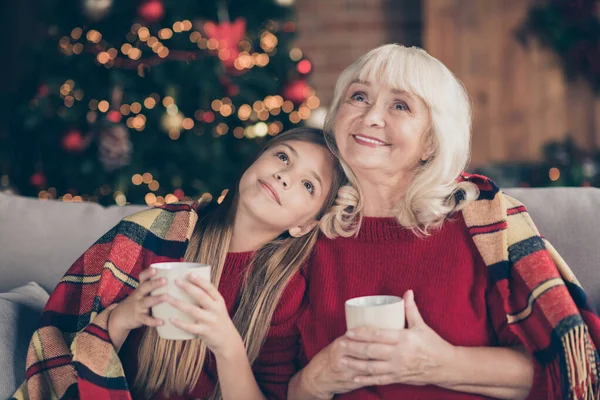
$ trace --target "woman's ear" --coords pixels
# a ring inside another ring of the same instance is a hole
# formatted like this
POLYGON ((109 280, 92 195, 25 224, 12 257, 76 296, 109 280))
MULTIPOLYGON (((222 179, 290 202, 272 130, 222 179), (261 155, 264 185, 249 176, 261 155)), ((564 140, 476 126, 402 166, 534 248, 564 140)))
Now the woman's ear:
POLYGON ((301 237, 305 235, 314 229, 318 222, 317 220, 312 220, 301 226, 297 226, 289 229, 289 232, 290 236, 295 237, 301 237))

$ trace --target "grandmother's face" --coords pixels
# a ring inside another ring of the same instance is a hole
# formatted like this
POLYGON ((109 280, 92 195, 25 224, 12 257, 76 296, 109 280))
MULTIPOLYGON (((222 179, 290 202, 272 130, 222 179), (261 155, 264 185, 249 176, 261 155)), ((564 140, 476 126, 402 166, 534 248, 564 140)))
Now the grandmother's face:
POLYGON ((342 100, 335 120, 334 129, 336 142, 342 157, 356 173, 363 171, 379 172, 388 177, 410 173, 419 165, 419 161, 428 157, 424 143, 424 139, 431 126, 430 112, 424 101, 415 94, 392 88, 378 82, 352 82, 342 100))

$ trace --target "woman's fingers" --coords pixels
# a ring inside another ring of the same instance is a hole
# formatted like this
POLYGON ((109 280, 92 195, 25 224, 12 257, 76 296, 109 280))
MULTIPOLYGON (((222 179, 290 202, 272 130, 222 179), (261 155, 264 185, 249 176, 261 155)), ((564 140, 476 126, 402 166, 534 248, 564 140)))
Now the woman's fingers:
POLYGON ((360 386, 358 387, 374 386, 378 386, 389 385, 394 383, 394 375, 390 373, 386 374, 370 376, 356 376, 353 381, 360 386))
POLYGON ((378 343, 358 342, 350 340, 347 340, 343 342, 345 346, 347 355, 354 358, 365 360, 387 360, 394 350, 393 346, 378 343))
POLYGON ((366 375, 371 376, 388 374, 392 372, 390 363, 382 361, 375 361, 363 360, 347 357, 349 358, 345 358, 345 362, 348 367, 360 375, 366 375))

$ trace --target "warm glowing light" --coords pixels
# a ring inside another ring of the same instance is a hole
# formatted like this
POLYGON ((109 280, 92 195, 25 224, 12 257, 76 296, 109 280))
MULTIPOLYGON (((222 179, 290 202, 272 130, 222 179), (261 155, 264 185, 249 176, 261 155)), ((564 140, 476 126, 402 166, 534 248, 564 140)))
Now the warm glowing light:
POLYGON ((180 137, 181 133, 179 129, 173 128, 169 130, 168 134, 170 139, 174 140, 178 140, 180 137))
POLYGON ((171 29, 167 28, 164 28, 159 31, 158 35, 160 39, 166 40, 170 39, 173 35, 173 31, 171 29))
POLYGON ((189 130, 193 129, 194 125, 194 123, 193 119, 189 118, 185 118, 182 123, 182 127, 187 130, 189 130))
POLYGON ((317 109, 320 105, 320 101, 318 97, 315 96, 311 96, 307 99, 306 103, 309 108, 315 110, 313 109, 317 109))
POLYGON ((238 118, 243 121, 247 120, 250 116, 252 111, 252 108, 247 104, 241 105, 238 111, 238 118))
POLYGON ((216 127, 216 131, 220 136, 225 135, 228 131, 229 128, 228 127, 225 123, 219 123, 216 127))
POLYGON ((557 181, 560 177, 560 171, 558 168, 554 167, 549 170, 549 177, 551 181, 557 181))
POLYGON ((294 48, 290 50, 289 54, 290 58, 294 61, 298 61, 302 59, 303 54, 300 48, 294 48))
POLYGON ((133 113, 137 114, 140 112, 141 112, 142 107, 140 103, 139 102, 135 102, 131 104, 130 108, 133 113))
POLYGON ((108 111, 109 107, 109 105, 108 101, 104 100, 103 100, 98 103, 98 110, 104 113, 108 111))
POLYGON ((233 112, 232 106, 228 104, 224 104, 220 109, 220 113, 225 117, 226 117, 230 116, 233 112))
POLYGON ((174 99, 170 96, 166 96, 165 98, 164 96, 162 103, 165 108, 169 107, 169 106, 174 104, 174 99))
POLYGON ((141 175, 140 174, 136 174, 132 176, 132 183, 137 186, 141 185, 143 183, 143 179, 141 175))
POLYGON ((258 122, 254 127, 254 131, 257 137, 262 137, 266 136, 268 132, 268 128, 267 124, 263 122, 258 122))
POLYGON ((294 112, 290 113, 289 118, 290 121, 295 124, 299 123, 301 121, 301 117, 298 111, 292 111, 294 112))
POLYGON ((150 37, 150 33, 148 29, 149 28, 143 27, 137 31, 138 37, 139 37, 141 41, 145 41, 150 37))
POLYGON ((211 102, 211 107, 214 111, 218 112, 223 104, 221 100, 217 99, 216 99, 211 102))
POLYGON ((81 38, 83 32, 81 28, 77 27, 73 29, 71 33, 71 37, 75 40, 77 40, 81 38))
POLYGON ((101 64, 105 64, 109 62, 110 60, 110 55, 106 52, 102 52, 97 55, 97 61, 101 64))
POLYGON ((244 128, 240 127, 236 127, 233 131, 233 133, 234 137, 238 139, 242 139, 244 136, 244 128))
POLYGON ((195 31, 191 33, 189 37, 191 42, 196 43, 200 40, 202 36, 201 35, 199 32, 195 31))
POLYGON ((156 103, 155 99, 151 97, 149 97, 144 100, 144 106, 148 109, 152 109, 155 107, 156 103))
POLYGON ((148 184, 148 188, 153 191, 157 191, 159 189, 160 185, 158 181, 154 180, 153 180, 148 184))
POLYGON ((144 185, 145 184, 149 184, 153 179, 153 177, 151 173, 150 173, 147 172, 142 175, 144 185))
POLYGON ((287 113, 288 113, 292 112, 294 108, 294 104, 291 101, 287 100, 283 103, 282 107, 283 111, 287 113))
POLYGON ((156 204, 156 199, 157 201, 156 195, 155 195, 152 193, 147 193, 145 196, 145 201, 148 206, 152 206, 156 204))

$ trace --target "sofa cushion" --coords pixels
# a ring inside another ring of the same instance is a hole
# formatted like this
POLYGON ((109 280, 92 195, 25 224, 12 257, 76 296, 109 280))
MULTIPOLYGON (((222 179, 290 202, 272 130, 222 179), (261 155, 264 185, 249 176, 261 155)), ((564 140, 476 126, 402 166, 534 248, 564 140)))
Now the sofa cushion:
POLYGON ((0 293, 0 398, 5 399, 10 397, 25 378, 25 363, 30 339, 37 326, 39 316, 49 297, 48 293, 34 281, 6 293, 0 293))
POLYGON ((566 261, 586 291, 595 310, 600 310, 600 248, 599 244, 600 228, 598 213, 600 209, 600 188, 574 188, 558 187, 556 188, 528 188, 508 189, 504 191, 524 203, 541 234, 548 239, 566 261))
POLYGON ((62 276, 77 258, 100 237, 125 216, 146 208, 145 206, 105 207, 92 203, 68 203, 60 201, 41 201, 36 198, 28 198, 0 193, 0 277, 0 292, 4 292, 32 281, 36 281, 50 294, 62 276))

